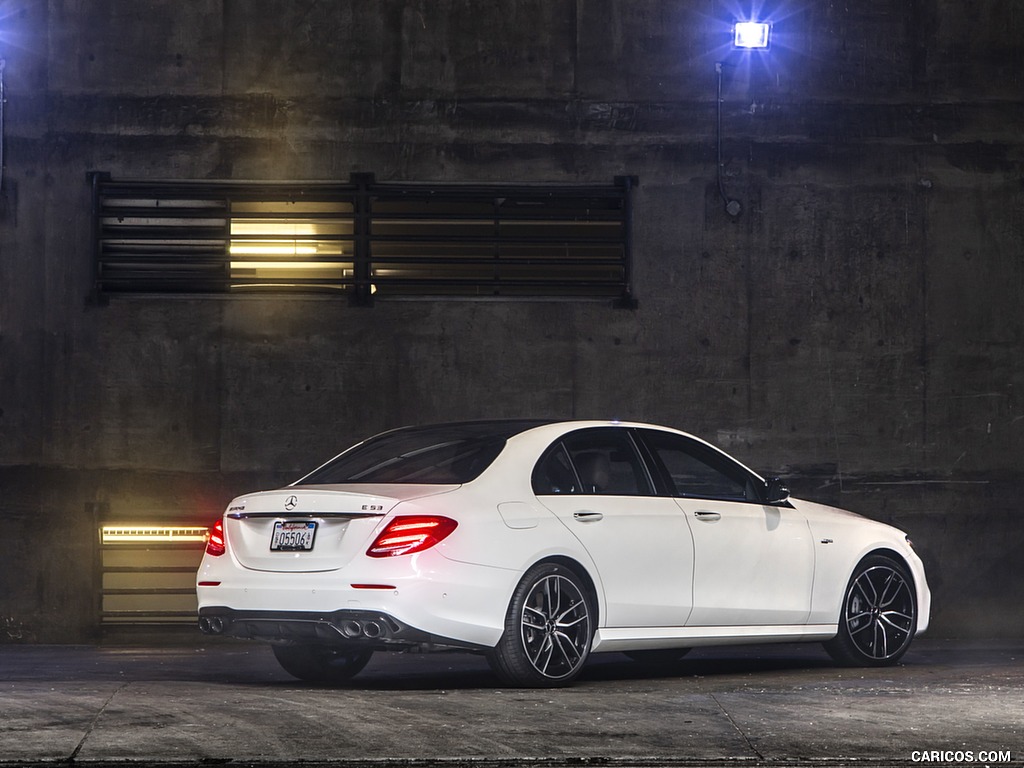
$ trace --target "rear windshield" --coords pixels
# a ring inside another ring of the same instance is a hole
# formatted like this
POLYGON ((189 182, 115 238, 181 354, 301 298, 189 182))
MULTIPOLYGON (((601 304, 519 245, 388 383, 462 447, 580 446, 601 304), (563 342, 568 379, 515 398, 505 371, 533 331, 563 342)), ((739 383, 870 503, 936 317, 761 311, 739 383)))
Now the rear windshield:
POLYGON ((354 484, 461 484, 473 480, 483 472, 500 453, 509 437, 544 422, 504 421, 500 422, 479 422, 399 429, 379 435, 355 446, 300 480, 297 485, 354 484))

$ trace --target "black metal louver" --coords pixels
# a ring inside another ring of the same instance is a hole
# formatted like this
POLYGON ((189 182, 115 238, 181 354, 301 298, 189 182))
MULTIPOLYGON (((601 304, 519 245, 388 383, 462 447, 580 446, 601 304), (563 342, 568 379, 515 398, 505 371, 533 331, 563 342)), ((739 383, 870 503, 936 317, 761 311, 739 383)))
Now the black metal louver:
POLYGON ((328 292, 348 295, 359 301, 395 297, 608 297, 630 305, 632 301, 630 266, 631 178, 618 179, 611 185, 545 185, 376 183, 371 175, 354 175, 349 183, 160 182, 118 181, 96 172, 92 177, 94 210, 96 286, 98 293, 213 294, 256 292, 328 292))

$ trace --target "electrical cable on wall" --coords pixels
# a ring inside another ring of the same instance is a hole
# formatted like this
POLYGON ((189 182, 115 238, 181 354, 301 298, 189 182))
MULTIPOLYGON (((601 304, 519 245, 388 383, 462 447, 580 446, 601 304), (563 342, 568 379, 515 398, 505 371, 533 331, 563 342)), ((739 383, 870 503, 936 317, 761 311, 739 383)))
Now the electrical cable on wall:
POLYGON ((729 198, 726 191, 723 178, 722 143, 722 68, 722 62, 716 62, 715 67, 717 75, 717 129, 716 133, 717 143, 717 179, 719 192, 728 215, 735 218, 742 212, 742 205, 738 200, 729 198))
POLYGON ((4 106, 5 102, 4 87, 4 71, 6 64, 6 60, 0 57, 0 191, 3 187, 4 171, 4 106))

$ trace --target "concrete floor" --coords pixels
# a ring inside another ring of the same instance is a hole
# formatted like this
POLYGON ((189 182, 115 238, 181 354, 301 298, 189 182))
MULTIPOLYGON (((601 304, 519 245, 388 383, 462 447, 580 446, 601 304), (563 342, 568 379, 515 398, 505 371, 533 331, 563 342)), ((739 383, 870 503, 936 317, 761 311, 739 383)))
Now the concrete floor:
POLYGON ((671 667, 645 667, 617 654, 596 655, 575 687, 558 690, 516 690, 499 687, 483 659, 469 655, 378 655, 348 689, 319 688, 300 683, 281 671, 265 645, 204 639, 199 635, 173 644, 106 643, 96 646, 0 646, 0 768, 49 763, 103 765, 131 763, 270 765, 301 761, 307 767, 325 764, 352 766, 458 765, 491 766, 704 766, 1016 765, 1024 763, 1024 641, 972 643, 918 639, 902 666, 886 670, 833 668, 818 645, 795 645, 696 650, 671 667))

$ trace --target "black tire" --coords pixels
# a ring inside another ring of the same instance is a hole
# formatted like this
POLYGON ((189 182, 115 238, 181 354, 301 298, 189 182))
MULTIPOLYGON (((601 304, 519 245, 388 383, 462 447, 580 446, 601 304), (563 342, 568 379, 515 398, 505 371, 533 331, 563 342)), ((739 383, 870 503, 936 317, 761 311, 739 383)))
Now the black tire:
POLYGON ((330 684, 339 684, 346 683, 366 666, 373 654, 373 650, 341 648, 323 645, 272 645, 273 652, 281 667, 287 672, 298 679, 310 682, 330 684))
POLYGON ((552 563, 540 563, 526 573, 513 594, 506 616, 504 631, 499 643, 487 656, 493 670, 504 683, 516 687, 556 687, 568 685, 579 675, 589 654, 595 629, 594 612, 591 600, 581 579, 567 567, 552 563))
POLYGON ((907 569, 901 562, 885 555, 873 555, 864 559, 853 572, 845 591, 839 621, 839 630, 836 637, 824 643, 824 647, 837 663, 847 666, 886 666, 896 664, 908 649, 917 629, 917 608, 914 582, 907 569))
POLYGON ((657 649, 630 651, 625 652, 626 656, 639 663, 658 666, 671 664, 676 662, 687 654, 692 648, 671 648, 669 649, 657 649))

